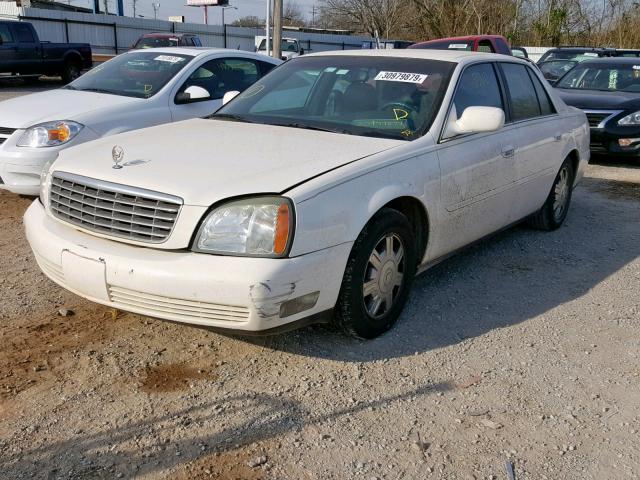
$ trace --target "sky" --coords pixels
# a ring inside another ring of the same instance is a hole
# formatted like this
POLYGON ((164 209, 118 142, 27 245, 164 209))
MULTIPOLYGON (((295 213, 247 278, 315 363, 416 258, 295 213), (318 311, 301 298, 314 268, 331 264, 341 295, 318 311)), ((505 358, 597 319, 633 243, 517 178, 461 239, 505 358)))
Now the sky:
MULTIPOLYGON (((158 19, 168 20, 169 16, 177 16, 184 15, 187 22, 196 23, 204 23, 203 16, 203 8, 186 6, 186 0, 137 0, 136 14, 149 18, 154 18, 152 3, 156 2, 160 4, 158 12, 158 19)), ((225 9, 225 23, 230 23, 241 17, 248 16, 257 16, 263 19, 266 15, 266 0, 229 0, 231 6, 237 7, 237 10, 230 8, 225 9)), ((314 4, 318 5, 318 0, 297 0, 291 3, 297 4, 302 12, 307 18, 311 19, 311 11, 314 4)), ((221 7, 209 7, 209 24, 221 24, 221 7)), ((57 0, 66 2, 70 1, 74 5, 90 8, 93 8, 93 0, 57 0)), ((124 0, 125 12, 127 16, 133 16, 132 0, 124 0)), ((115 12, 116 8, 116 0, 109 0, 110 11, 115 12)), ((102 6, 104 0, 99 0, 102 6)))

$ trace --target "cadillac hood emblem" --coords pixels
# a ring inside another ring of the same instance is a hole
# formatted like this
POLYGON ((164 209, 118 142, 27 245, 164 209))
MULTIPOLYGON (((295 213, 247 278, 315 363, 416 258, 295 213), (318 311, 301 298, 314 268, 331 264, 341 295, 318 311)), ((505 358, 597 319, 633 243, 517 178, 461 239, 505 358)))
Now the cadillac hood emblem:
POLYGON ((120 169, 124 167, 121 164, 124 158, 124 151, 122 147, 117 145, 113 147, 112 152, 112 156, 113 162, 114 164, 112 168, 116 169, 120 169))

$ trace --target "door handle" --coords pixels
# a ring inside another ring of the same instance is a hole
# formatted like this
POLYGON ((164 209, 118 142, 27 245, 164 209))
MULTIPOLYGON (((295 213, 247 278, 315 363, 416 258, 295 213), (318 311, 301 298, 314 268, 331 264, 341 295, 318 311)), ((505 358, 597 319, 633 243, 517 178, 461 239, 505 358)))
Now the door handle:
POLYGON ((554 136, 554 140, 557 141, 561 141, 563 138, 563 134, 558 134, 554 136))
POLYGON ((506 158, 513 157, 515 152, 515 148, 512 146, 507 146, 502 148, 502 156, 506 158))

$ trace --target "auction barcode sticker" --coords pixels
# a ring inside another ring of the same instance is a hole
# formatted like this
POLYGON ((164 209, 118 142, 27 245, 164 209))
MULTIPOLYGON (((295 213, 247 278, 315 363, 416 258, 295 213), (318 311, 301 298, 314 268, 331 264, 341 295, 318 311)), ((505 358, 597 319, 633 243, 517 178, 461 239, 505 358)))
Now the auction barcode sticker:
POLYGON ((154 60, 172 63, 177 63, 181 62, 185 60, 185 58, 176 56, 166 55, 162 55, 155 57, 154 60))
POLYGON ((427 74, 406 73, 400 72, 380 71, 374 80, 378 81, 379 80, 389 81, 404 82, 420 84, 424 82, 428 76, 427 74))

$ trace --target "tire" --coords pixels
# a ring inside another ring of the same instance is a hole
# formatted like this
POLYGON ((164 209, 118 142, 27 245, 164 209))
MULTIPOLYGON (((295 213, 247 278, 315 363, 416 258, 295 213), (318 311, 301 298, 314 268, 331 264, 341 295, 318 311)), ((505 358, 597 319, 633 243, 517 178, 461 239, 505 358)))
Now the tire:
POLYGON ((76 79, 80 76, 81 70, 80 66, 79 61, 72 59, 66 61, 63 70, 61 74, 62 79, 64 83, 69 83, 76 79))
POLYGON ((568 157, 563 163, 555 179, 550 192, 542 208, 531 217, 528 222, 531 227, 541 230, 551 231, 559 228, 563 223, 566 218, 570 205, 572 196, 573 184, 575 174, 571 160, 568 157))
POLYGON ((386 208, 376 214, 365 227, 355 242, 348 260, 335 310, 335 323, 351 336, 366 339, 375 338, 390 329, 396 322, 406 303, 416 271, 417 263, 417 250, 415 237, 411 226, 406 216, 394 209, 386 208), (378 278, 382 270, 382 281, 378 278), (377 270, 373 264, 379 265, 377 270), (388 255, 389 250, 394 255, 388 255))

